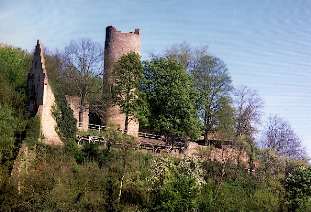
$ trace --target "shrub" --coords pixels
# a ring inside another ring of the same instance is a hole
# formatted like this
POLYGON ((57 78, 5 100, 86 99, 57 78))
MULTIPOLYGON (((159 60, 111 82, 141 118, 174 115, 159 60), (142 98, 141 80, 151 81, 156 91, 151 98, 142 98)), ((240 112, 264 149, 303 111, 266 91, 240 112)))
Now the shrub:
POLYGON ((311 195, 311 168, 309 167, 300 167, 295 169, 292 173, 289 173, 289 174, 285 181, 286 196, 287 200, 287 204, 290 210, 293 211, 300 209, 303 211, 304 208, 308 207, 308 204, 310 207, 311 195))

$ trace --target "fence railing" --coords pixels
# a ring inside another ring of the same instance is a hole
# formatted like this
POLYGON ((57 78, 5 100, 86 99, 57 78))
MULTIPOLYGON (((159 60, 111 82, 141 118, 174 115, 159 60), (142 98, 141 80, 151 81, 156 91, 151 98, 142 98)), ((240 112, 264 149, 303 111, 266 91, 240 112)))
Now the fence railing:
MULTIPOLYGON (((161 140, 157 141, 140 140, 137 144, 133 145, 132 148, 137 149, 143 149, 154 152, 155 153, 165 152, 170 153, 174 151, 179 153, 183 151, 188 147, 184 146, 179 146, 168 144, 165 142, 161 140)), ((92 136, 88 135, 82 136, 78 135, 76 140, 78 144, 78 145, 82 145, 86 143, 103 145, 104 147, 109 149, 111 147, 118 148, 122 147, 122 143, 118 143, 112 142, 108 140, 101 136, 92 136)))
POLYGON ((159 139, 160 140, 164 138, 160 135, 153 134, 149 133, 142 132, 138 132, 138 136, 141 137, 153 139, 159 139))
POLYGON ((102 125, 90 124, 89 124, 88 128, 92 130, 96 130, 100 131, 104 129, 109 128, 107 127, 102 125))
MULTIPOLYGON (((160 140, 164 138, 160 135, 154 134, 143 132, 138 132, 138 136, 141 137, 153 139, 157 139, 160 140)), ((96 130, 100 132, 101 131, 105 129, 109 129, 110 127, 102 125, 93 124, 89 124, 88 127, 89 130, 96 130)), ((127 132, 121 129, 118 129, 118 131, 125 133, 127 132)), ((82 122, 79 122, 79 126, 82 126, 82 122)))

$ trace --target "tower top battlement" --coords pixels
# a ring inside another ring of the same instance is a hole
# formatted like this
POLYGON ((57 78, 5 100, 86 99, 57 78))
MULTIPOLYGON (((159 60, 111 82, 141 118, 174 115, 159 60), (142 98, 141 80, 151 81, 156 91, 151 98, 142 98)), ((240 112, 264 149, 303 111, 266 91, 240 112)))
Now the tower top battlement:
POLYGON ((106 32, 105 49, 107 49, 113 42, 113 45, 119 44, 117 45, 121 47, 123 46, 127 47, 129 45, 139 45, 139 46, 133 48, 135 49, 132 50, 138 50, 139 48, 139 51, 135 51, 138 53, 140 52, 140 35, 140 31, 137 27, 134 31, 130 32, 123 32, 119 30, 118 30, 113 26, 110 26, 106 27, 106 32))
POLYGON ((111 25, 112 26, 107 26, 106 28, 106 32, 111 32, 111 31, 119 33, 128 34, 126 33, 135 34, 139 34, 140 32, 139 28, 135 28, 133 32, 123 32, 121 31, 116 29, 116 27, 115 27, 111 25))

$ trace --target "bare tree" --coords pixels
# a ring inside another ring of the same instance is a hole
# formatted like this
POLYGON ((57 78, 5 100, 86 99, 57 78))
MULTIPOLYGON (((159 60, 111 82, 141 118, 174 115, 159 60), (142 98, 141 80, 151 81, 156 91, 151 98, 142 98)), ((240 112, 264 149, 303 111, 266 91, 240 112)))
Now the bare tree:
POLYGON ((291 127, 288 122, 285 121, 281 118, 275 115, 269 117, 268 122, 264 131, 263 136, 261 143, 262 143, 263 147, 272 149, 282 156, 286 156, 292 159, 306 159, 306 154, 305 150, 302 145, 299 137, 295 133, 291 127))
POLYGON ((179 64, 183 65, 184 68, 189 72, 191 72, 196 65, 198 65, 200 59, 204 56, 208 55, 207 48, 207 46, 196 48, 191 47, 188 43, 184 42, 182 43, 173 45, 168 49, 166 49, 164 56, 170 59, 176 60, 179 64))
POLYGON ((234 91, 234 100, 236 112, 235 116, 236 120, 236 136, 240 136, 245 135, 251 137, 255 136, 254 135, 257 131, 257 127, 260 122, 262 114, 263 102, 261 98, 259 96, 256 91, 244 86, 234 91))
POLYGON ((263 101, 255 91, 245 86, 235 90, 234 94, 235 112, 235 117, 236 125, 235 127, 236 139, 239 143, 239 147, 240 153, 238 156, 238 162, 241 153, 247 148, 249 155, 249 167, 251 172, 254 168, 254 154, 256 145, 255 144, 255 135, 258 131, 257 128, 260 123, 261 117, 262 115, 263 101))
POLYGON ((69 45, 65 49, 62 55, 63 63, 63 72, 64 76, 76 93, 80 96, 81 100, 81 105, 83 105, 88 98, 91 93, 100 93, 100 88, 93 86, 98 85, 97 81, 100 74, 102 74, 103 56, 103 49, 100 44, 89 39, 82 39, 78 41, 71 41, 69 45))

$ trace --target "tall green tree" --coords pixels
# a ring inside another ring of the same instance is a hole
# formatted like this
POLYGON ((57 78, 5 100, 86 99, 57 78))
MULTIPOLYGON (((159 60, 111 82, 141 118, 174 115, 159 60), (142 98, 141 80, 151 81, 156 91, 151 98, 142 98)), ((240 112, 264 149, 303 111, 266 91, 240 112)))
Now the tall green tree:
POLYGON ((28 119, 26 111, 27 106, 27 75, 30 65, 30 57, 29 53, 19 48, 9 46, 5 46, 0 45, 0 191, 2 186, 8 183, 6 180, 13 166, 14 160, 20 144, 25 134, 27 134, 26 129, 28 123, 28 119))
POLYGON ((121 110, 125 115, 125 131, 127 131, 129 122, 134 118, 138 117, 140 102, 140 91, 139 87, 143 76, 143 67, 140 59, 140 55, 134 52, 131 52, 122 56, 114 66, 113 71, 112 101, 114 105, 118 105, 121 109, 121 110))
MULTIPOLYGON (((23 113, 25 113, 25 105, 27 102, 27 76, 30 66, 30 57, 29 53, 19 48, 7 46, 0 48, 0 102, 10 105, 14 108, 14 112, 16 112, 16 115, 22 116, 23 113)), ((21 118, 22 120, 25 118, 21 118)))
POLYGON ((5 77, 7 81, 12 87, 17 88, 25 87, 27 78, 27 74, 29 69, 30 61, 30 55, 25 51, 19 48, 9 47, 11 46, 0 47, 0 66, 1 74, 5 77))
POLYGON ((142 90, 145 92, 149 106, 149 127, 151 131, 165 135, 167 139, 179 137, 187 137, 196 138, 200 133, 200 127, 198 119, 196 115, 196 110, 194 104, 194 93, 192 81, 184 68, 174 60, 166 58, 153 58, 152 60, 144 63, 144 69, 145 81, 142 86, 142 90))
POLYGON ((219 59, 206 54, 201 56, 195 65, 191 72, 194 80, 194 85, 197 95, 197 100, 198 114, 204 125, 204 138, 205 142, 208 142, 208 136, 210 133, 214 133, 218 131, 222 131, 222 134, 232 135, 234 128, 234 118, 233 109, 231 106, 231 102, 230 91, 232 90, 231 79, 229 75, 228 71, 224 63, 219 59))
POLYGON ((230 95, 232 89, 231 78, 227 68, 223 61, 216 57, 210 55, 207 50, 206 46, 195 48, 192 47, 186 43, 183 43, 175 45, 165 51, 165 55, 167 58, 175 60, 185 68, 192 76, 196 93, 196 106, 198 111, 198 115, 204 127, 204 139, 207 144, 209 135, 217 133, 217 137, 223 139, 231 139, 234 133, 234 109, 232 106, 232 101, 230 95))

